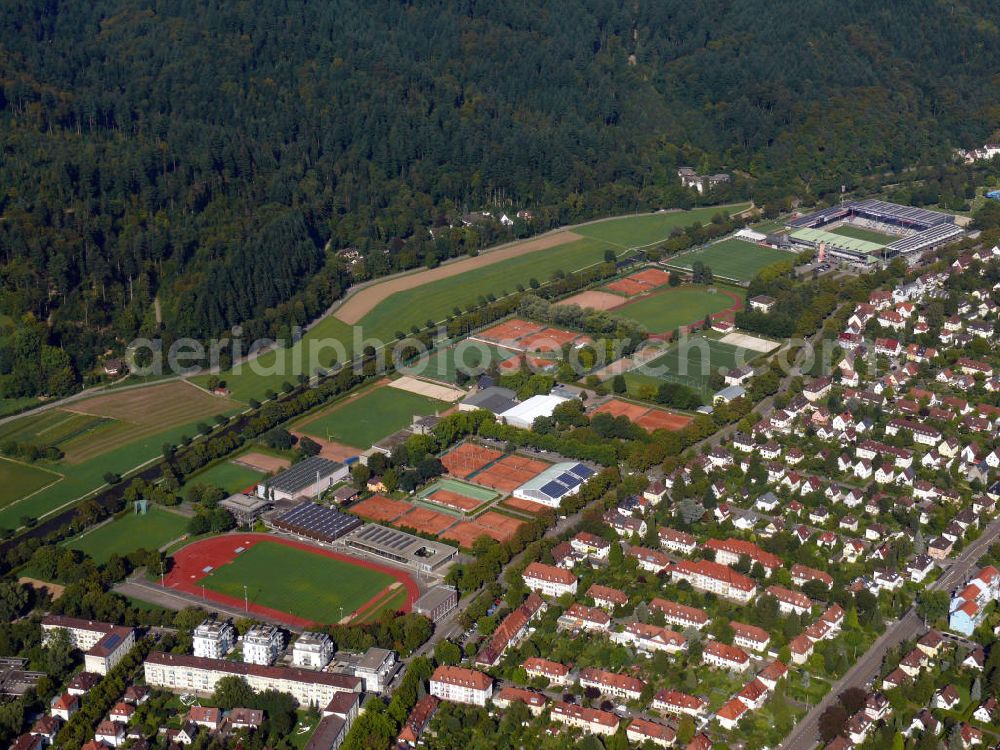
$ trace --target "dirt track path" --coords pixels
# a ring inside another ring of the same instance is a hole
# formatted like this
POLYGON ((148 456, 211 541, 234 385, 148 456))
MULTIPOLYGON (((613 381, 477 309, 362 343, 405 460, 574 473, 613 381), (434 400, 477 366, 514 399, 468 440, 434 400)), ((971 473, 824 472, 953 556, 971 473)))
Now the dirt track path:
POLYGON ((561 231, 497 248, 474 257, 468 257, 430 269, 399 276, 365 287, 347 298, 334 312, 335 317, 348 324, 355 325, 380 302, 395 293, 412 289, 436 281, 486 267, 499 262, 582 239, 582 236, 570 231, 561 231))

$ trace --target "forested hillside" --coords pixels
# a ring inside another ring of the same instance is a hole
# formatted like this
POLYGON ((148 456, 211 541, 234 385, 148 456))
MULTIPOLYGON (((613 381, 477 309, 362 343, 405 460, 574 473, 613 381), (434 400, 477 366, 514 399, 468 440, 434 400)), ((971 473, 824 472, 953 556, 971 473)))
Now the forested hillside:
POLYGON ((818 195, 864 173, 948 158, 949 147, 977 145, 996 127, 999 80, 994 76, 1000 6, 987 0, 670 0, 454 1, 344 0, 89 0, 9 0, 0 5, 0 313, 12 318, 0 333, 0 396, 65 390, 73 376, 61 360, 45 371, 32 366, 43 344, 65 350, 77 375, 91 368, 102 351, 156 330, 153 299, 160 299, 163 327, 173 335, 213 336, 240 322, 249 336, 282 333, 321 312, 348 284, 333 251, 356 246, 368 257, 362 273, 370 276, 441 259, 500 238, 490 229, 431 238, 427 228, 496 200, 536 211, 535 227, 516 226, 518 233, 617 211, 689 204, 694 198, 676 186, 676 166, 738 170, 732 193, 762 201, 793 194, 818 195), (41 342, 20 343, 12 332, 25 312, 44 324, 41 342))

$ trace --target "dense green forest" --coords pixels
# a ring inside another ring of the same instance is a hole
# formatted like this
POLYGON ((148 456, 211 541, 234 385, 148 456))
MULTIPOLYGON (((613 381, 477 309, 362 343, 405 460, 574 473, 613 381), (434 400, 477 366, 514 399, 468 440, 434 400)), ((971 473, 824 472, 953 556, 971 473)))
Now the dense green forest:
POLYGON ((995 128, 1000 80, 993 75, 1000 6, 987 0, 741 0, 576 0, 499 3, 476 0, 331 0, 90 0, 9 0, 0 5, 0 316, 0 396, 65 391, 106 352, 141 334, 212 336, 241 323, 247 337, 280 334, 319 315, 349 282, 335 251, 357 247, 365 257, 362 277, 435 262, 507 237, 612 212, 690 205, 697 197, 677 186, 676 166, 734 170, 738 179, 711 198, 752 197, 760 204, 796 195, 811 200, 867 175, 949 160, 951 147, 979 145, 995 128), (463 213, 491 205, 535 211, 534 225, 429 233, 463 213), (31 334, 17 337, 28 314, 31 334))

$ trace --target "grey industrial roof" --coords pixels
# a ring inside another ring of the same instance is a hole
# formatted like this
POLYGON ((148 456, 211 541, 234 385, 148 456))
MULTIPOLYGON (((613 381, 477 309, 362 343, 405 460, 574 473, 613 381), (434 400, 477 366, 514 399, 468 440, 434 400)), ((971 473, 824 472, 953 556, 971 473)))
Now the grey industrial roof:
POLYGON ((509 389, 495 386, 484 389, 464 399, 462 403, 477 408, 485 409, 496 414, 506 411, 518 403, 515 392, 509 389))
POLYGON ((319 456, 312 456, 294 465, 269 481, 268 486, 279 491, 294 495, 314 484, 317 480, 317 474, 320 480, 327 478, 342 468, 342 464, 319 456))
POLYGON ((273 521, 274 527, 322 541, 333 541, 363 524, 357 517, 347 515, 332 508, 308 501, 304 501, 273 521))
POLYGON ((431 588, 413 603, 413 609, 418 612, 427 611, 432 611, 439 605, 453 596, 457 596, 457 591, 454 587, 443 585, 439 585, 431 588))

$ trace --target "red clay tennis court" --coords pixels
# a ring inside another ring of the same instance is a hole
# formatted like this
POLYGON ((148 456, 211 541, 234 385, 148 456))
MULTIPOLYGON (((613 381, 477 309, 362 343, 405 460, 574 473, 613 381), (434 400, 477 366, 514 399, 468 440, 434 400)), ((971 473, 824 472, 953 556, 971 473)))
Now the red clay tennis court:
POLYGON ((661 286, 668 283, 670 274, 666 271, 652 268, 648 268, 626 277, 627 279, 654 287, 661 286))
POLYGON ((395 525, 402 527, 409 527, 419 532, 434 535, 438 535, 454 523, 455 517, 423 508, 413 507, 410 512, 396 520, 395 525))
POLYGON ((500 363, 500 369, 504 372, 516 372, 526 365, 532 370, 536 372, 544 372, 556 366, 557 362, 553 360, 548 360, 543 358, 519 354, 500 363))
POLYGON ((615 417, 624 416, 637 425, 650 432, 658 429, 677 430, 684 429, 692 420, 689 416, 675 414, 665 410, 632 403, 619 399, 612 399, 596 408, 593 413, 607 413, 615 417))
POLYGON ((437 504, 464 512, 470 512, 483 504, 482 502, 453 491, 445 489, 439 489, 427 496, 426 499, 437 504))
POLYGON ((500 505, 514 510, 537 515, 547 511, 551 511, 554 509, 544 505, 512 496, 503 501, 500 505))
POLYGON ((475 483, 505 492, 509 492, 533 478, 549 467, 549 464, 542 461, 514 455, 508 455, 477 474, 473 479, 475 483))
POLYGON ((474 520, 476 524, 485 528, 495 530, 502 535, 501 541, 506 541, 512 538, 516 533, 526 522, 518 520, 494 511, 488 511, 474 520))
POLYGON ((515 318, 496 325, 478 334, 478 338, 499 342, 510 342, 541 331, 544 327, 543 325, 515 318))
POLYGON ((593 413, 607 413, 614 417, 624 416, 634 422, 640 417, 649 411, 649 407, 631 403, 618 399, 613 398, 595 409, 593 413))
POLYGON ((525 351, 556 352, 560 351, 564 345, 571 343, 580 338, 581 334, 566 330, 555 328, 547 328, 535 334, 527 336, 517 343, 523 347, 525 351))
POLYGON ((413 507, 408 503, 379 495, 375 495, 350 507, 349 510, 357 515, 369 520, 387 522, 398 518, 409 511, 413 507))
POLYGON ((650 411, 633 421, 644 429, 650 432, 660 429, 664 429, 672 431, 680 430, 684 428, 693 421, 691 417, 684 415, 676 414, 656 409, 651 409, 650 411))
POLYGON ((466 442, 461 444, 443 456, 441 461, 447 472, 454 476, 465 478, 503 456, 502 452, 492 449, 466 442))
POLYGON ((603 287, 627 296, 635 296, 649 292, 651 288, 647 285, 636 282, 626 278, 608 284, 603 287))

